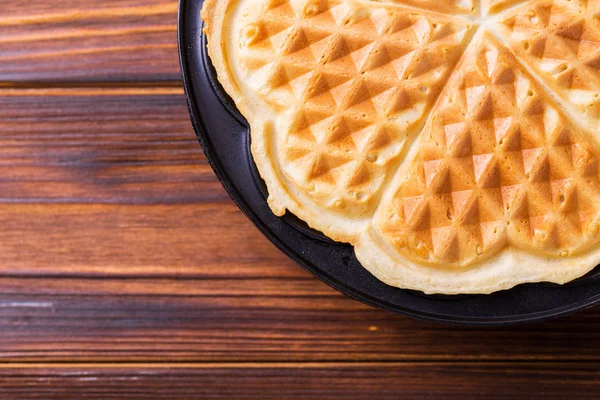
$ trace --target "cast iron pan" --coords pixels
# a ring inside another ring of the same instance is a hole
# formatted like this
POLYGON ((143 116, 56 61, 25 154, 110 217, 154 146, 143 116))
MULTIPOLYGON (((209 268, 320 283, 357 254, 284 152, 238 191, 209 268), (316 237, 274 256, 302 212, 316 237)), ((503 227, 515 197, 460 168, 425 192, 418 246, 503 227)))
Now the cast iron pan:
POLYGON ((249 149, 249 130, 247 124, 218 83, 206 51, 206 40, 202 33, 201 9, 203 0, 180 0, 179 17, 179 50, 184 83, 192 122, 207 158, 223 185, 240 208, 274 244, 316 277, 348 296, 373 306, 423 320, 466 325, 495 326, 545 320, 588 308, 600 302, 600 272, 595 271, 565 286, 543 283, 522 285, 509 290, 487 295, 431 296, 418 292, 394 288, 379 281, 359 264, 351 246, 333 242, 292 215, 277 218, 267 206, 265 186, 256 171, 249 149))

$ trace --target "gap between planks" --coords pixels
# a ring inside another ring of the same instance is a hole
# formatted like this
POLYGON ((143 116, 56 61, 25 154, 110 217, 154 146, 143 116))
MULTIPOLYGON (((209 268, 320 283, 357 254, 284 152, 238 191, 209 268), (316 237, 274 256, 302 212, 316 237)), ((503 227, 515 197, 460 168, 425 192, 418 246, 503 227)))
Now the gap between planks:
POLYGON ((155 362, 151 363, 145 362, 140 363, 102 362, 89 363, 83 362, 62 362, 42 363, 36 362, 0 363, 0 370, 23 369, 110 369, 130 369, 134 370, 147 369, 260 369, 268 368, 287 369, 309 369, 313 368, 328 369, 377 367, 381 366, 390 367, 408 367, 421 366, 419 367, 446 365, 450 364, 455 367, 466 366, 496 366, 501 365, 507 368, 513 367, 521 367, 529 365, 537 367, 544 366, 555 368, 562 366, 574 365, 597 368, 599 364, 595 361, 562 360, 558 361, 532 361, 528 360, 518 361, 501 359, 480 361, 457 361, 453 359, 441 359, 436 361, 415 359, 401 361, 372 361, 336 362, 326 361, 322 362, 314 361, 301 362, 296 361, 290 362, 270 361, 236 362, 225 362, 221 361, 215 362, 208 361, 204 362, 155 362))
POLYGON ((184 95, 184 90, 180 81, 168 81, 166 82, 142 82, 120 83, 84 83, 80 84, 66 83, 53 83, 49 84, 41 83, 31 83, 17 84, 10 82, 0 82, 0 97, 32 97, 85 96, 120 96, 161 95, 184 95))

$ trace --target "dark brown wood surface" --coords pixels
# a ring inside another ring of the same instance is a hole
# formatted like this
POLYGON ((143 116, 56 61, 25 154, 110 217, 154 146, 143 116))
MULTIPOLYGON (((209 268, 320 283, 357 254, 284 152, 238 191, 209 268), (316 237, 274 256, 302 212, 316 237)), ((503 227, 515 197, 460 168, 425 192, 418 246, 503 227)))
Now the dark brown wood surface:
POLYGON ((508 363, 499 365, 494 363, 432 363, 428 362, 382 363, 338 363, 313 362, 309 363, 251 363, 152 365, 141 364, 78 366, 50 365, 30 367, 15 365, 0 371, 0 382, 7 396, 18 395, 20 399, 49 399, 82 398, 94 400, 111 398, 128 399, 271 399, 314 399, 327 400, 350 399, 488 399, 529 398, 534 384, 540 398, 561 400, 567 398, 596 399, 600 383, 600 375, 596 364, 586 363, 575 365, 568 363, 508 363), (29 389, 23 396, 23 388, 29 389))
POLYGON ((2 0, 0 15, 0 399, 155 399, 224 399, 509 398, 598 398, 600 394, 600 310, 595 309, 551 322, 500 329, 459 328, 420 322, 376 310, 342 296, 301 269, 271 245, 232 203, 208 166, 190 125, 179 75, 176 39, 176 2, 160 0, 84 0, 30 1, 2 0))

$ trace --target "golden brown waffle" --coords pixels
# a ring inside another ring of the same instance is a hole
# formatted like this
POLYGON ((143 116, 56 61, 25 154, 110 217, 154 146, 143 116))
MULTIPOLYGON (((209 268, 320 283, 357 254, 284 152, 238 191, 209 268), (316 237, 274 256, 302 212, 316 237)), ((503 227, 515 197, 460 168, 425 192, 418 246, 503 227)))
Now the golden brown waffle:
MULTIPOLYGON (((583 118, 574 121, 572 110, 554 100, 553 81, 543 74, 531 75, 535 63, 524 65, 503 43, 518 44, 516 29, 507 30, 507 26, 521 8, 516 0, 489 0, 480 2, 412 0, 381 2, 354 0, 207 0, 203 10, 210 55, 222 84, 251 125, 253 157, 269 191, 269 205, 278 216, 289 210, 333 239, 354 244, 360 263, 388 284, 437 293, 488 293, 521 283, 546 280, 563 284, 591 270, 600 260, 600 251, 594 248, 599 239, 600 193, 597 134, 583 118)), ((596 18, 593 12, 584 18, 596 18)))
POLYGON ((545 82, 565 100, 565 104, 572 105, 577 108, 576 112, 583 114, 596 129, 600 129, 600 0, 541 0, 528 3, 511 11, 502 22, 500 29, 509 42, 511 47, 537 73, 544 78, 545 82))
POLYGON ((378 195, 390 170, 395 168, 406 139, 419 128, 461 53, 469 33, 467 24, 440 16, 406 11, 391 7, 343 1, 275 2, 265 2, 259 14, 242 28, 243 42, 239 55, 242 77, 264 102, 269 104, 280 114, 279 131, 282 170, 298 190, 332 211, 355 217, 370 213, 378 202, 378 195))
POLYGON ((568 257, 595 242, 598 231, 598 198, 600 194, 597 151, 582 134, 549 100, 544 92, 517 63, 512 55, 487 36, 474 50, 449 83, 440 103, 433 112, 434 116, 422 132, 415 160, 409 165, 389 203, 384 202, 381 207, 383 217, 378 224, 379 230, 390 238, 398 251, 408 258, 437 265, 468 264, 507 244, 551 256, 568 257))

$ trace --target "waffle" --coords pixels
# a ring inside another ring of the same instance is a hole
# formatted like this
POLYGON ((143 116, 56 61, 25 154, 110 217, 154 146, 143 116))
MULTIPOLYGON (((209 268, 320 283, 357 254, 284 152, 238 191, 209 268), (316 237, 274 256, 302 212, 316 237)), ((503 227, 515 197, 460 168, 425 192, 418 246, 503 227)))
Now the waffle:
POLYGON ((464 22, 439 15, 390 6, 353 1, 261 1, 245 3, 239 11, 241 18, 233 23, 241 44, 234 56, 239 69, 233 73, 247 86, 246 95, 235 98, 237 106, 245 110, 248 98, 267 105, 279 116, 264 137, 272 148, 254 146, 255 157, 267 151, 265 163, 276 161, 282 176, 273 179, 284 181, 299 201, 295 205, 270 191, 269 202, 278 215, 287 208, 336 240, 352 242, 363 229, 378 203, 384 183, 396 168, 405 145, 419 130, 468 41, 471 27, 464 22))
POLYGON ((574 111, 579 117, 587 119, 594 129, 600 129, 600 0, 542 0, 528 3, 511 11, 502 22, 499 29, 508 40, 510 48, 522 58, 544 81, 550 88, 561 96, 566 107, 574 106, 574 111))
POLYGON ((597 132, 588 122, 592 116, 562 103, 551 76, 537 75, 534 60, 518 51, 517 29, 507 28, 523 6, 514 6, 518 1, 490 0, 481 2, 412 0, 383 2, 353 0, 207 0, 202 11, 209 53, 222 85, 250 124, 252 156, 269 191, 268 203, 277 216, 289 211, 336 241, 352 243, 363 266, 387 284, 432 293, 488 293, 526 282, 567 282, 589 272, 599 261, 600 193, 597 132))

